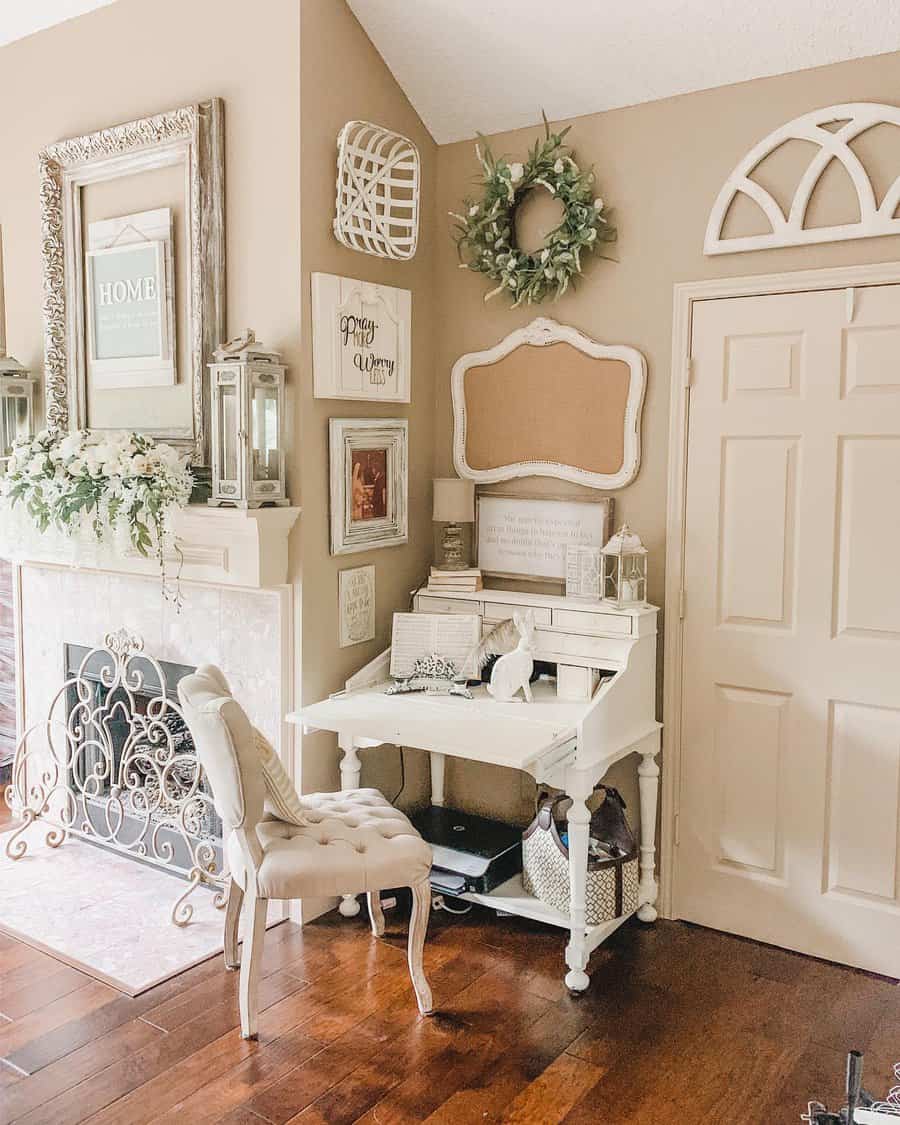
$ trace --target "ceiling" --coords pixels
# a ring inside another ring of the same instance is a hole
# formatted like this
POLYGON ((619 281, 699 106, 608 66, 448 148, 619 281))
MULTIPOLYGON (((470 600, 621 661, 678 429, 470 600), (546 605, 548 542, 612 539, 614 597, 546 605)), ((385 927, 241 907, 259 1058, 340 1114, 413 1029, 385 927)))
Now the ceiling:
POLYGON ((0 0, 0 46, 6 44, 113 2, 113 0, 0 0))
MULTIPOLYGON (((542 109, 555 120, 900 48, 900 4, 889 0, 617 0, 347 0, 438 144, 537 123, 542 109)), ((113 2, 109 0, 0 0, 0 45, 113 2)))
POLYGON ((770 75, 900 49, 900 4, 892 0, 684 0, 379 0, 347 1, 436 141, 441 144, 537 123, 542 108, 551 121, 770 75))

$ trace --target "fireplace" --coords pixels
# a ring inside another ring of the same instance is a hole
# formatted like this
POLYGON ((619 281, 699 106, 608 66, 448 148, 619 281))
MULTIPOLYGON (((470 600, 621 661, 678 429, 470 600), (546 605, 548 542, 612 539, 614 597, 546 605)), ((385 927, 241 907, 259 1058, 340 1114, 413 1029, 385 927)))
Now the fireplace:
POLYGON ((98 846, 113 846, 136 860, 163 859, 169 869, 186 877, 194 866, 198 846, 219 871, 222 866, 222 824, 213 805, 211 792, 197 760, 192 739, 177 704, 177 684, 195 669, 189 666, 151 659, 138 653, 131 656, 124 674, 117 667, 117 652, 68 643, 64 645, 66 691, 65 714, 71 741, 67 783, 76 823, 87 825, 85 839, 98 846))

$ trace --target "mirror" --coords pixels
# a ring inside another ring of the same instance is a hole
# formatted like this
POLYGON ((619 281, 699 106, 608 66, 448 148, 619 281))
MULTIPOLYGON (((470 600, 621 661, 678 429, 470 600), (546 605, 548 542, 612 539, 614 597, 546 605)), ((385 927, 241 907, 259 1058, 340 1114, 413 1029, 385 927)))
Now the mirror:
POLYGON ((193 465, 208 464, 208 398, 206 366, 225 334, 223 102, 210 100, 51 145, 40 155, 45 333, 45 391, 48 425, 72 429, 134 429, 187 451, 193 465))

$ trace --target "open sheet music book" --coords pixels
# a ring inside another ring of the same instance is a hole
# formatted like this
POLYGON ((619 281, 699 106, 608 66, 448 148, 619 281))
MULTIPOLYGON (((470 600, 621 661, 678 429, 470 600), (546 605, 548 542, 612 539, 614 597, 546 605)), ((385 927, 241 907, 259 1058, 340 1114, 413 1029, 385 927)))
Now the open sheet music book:
POLYGON ((394 678, 412 676, 415 661, 436 654, 453 662, 459 675, 477 679, 478 673, 470 656, 481 638, 481 616, 476 614, 460 614, 394 613, 393 623, 390 673, 394 678))

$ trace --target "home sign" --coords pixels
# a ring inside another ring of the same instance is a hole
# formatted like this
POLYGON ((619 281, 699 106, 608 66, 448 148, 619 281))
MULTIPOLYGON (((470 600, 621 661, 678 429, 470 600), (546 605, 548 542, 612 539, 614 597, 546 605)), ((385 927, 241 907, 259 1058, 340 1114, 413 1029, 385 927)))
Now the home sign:
POLYGON ((172 216, 169 208, 90 223, 88 230, 87 269, 87 366, 90 386, 100 389, 126 389, 173 384, 176 380, 174 352, 174 314, 171 289, 172 265, 172 216))
POLYGON ((316 272, 312 277, 312 300, 315 397, 388 402, 410 402, 411 292, 407 290, 316 272))

